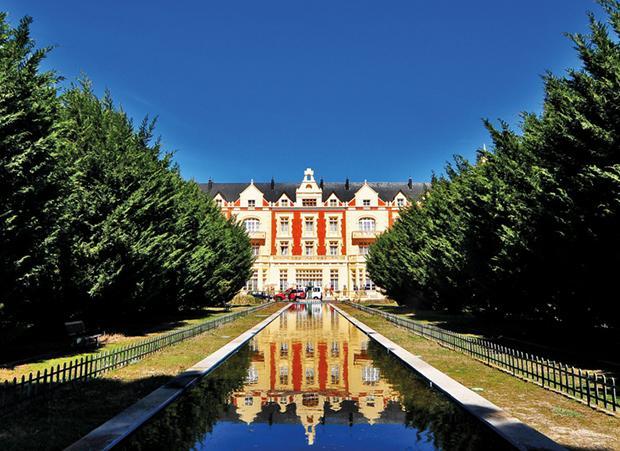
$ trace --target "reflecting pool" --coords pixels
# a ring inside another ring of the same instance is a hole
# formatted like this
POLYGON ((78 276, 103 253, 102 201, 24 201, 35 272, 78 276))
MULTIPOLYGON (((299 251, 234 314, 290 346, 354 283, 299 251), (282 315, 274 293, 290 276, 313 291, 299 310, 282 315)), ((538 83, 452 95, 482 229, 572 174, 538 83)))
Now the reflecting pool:
POLYGON ((369 450, 390 449, 423 450, 452 450, 511 449, 503 440, 467 414, 393 357, 328 305, 315 303, 311 304, 294 304, 238 352, 118 447, 131 450, 274 449, 292 450, 309 448, 369 450))

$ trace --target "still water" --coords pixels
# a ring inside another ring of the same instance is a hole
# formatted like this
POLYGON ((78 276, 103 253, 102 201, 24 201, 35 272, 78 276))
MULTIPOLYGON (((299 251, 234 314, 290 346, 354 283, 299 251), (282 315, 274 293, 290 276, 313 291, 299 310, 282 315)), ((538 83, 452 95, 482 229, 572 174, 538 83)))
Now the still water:
POLYGON ((497 450, 510 449, 506 443, 451 402, 380 347, 328 305, 316 304, 295 304, 267 327, 237 353, 118 447, 130 450, 199 450, 292 449, 413 450, 497 450))

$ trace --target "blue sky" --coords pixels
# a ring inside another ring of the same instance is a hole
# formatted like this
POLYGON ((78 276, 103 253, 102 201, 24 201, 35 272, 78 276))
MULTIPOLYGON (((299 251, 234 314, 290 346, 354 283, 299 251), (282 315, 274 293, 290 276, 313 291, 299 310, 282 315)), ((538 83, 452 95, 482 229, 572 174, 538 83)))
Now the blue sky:
POLYGON ((70 80, 86 73, 100 93, 106 88, 138 122, 146 113, 159 116, 158 129, 167 150, 173 150, 184 176, 200 180, 232 181, 261 180, 297 181, 308 165, 327 181, 351 180, 427 180, 457 153, 472 159, 477 148, 490 141, 480 118, 503 119, 516 125, 520 111, 540 111, 543 93, 540 75, 548 69, 558 74, 579 63, 565 33, 587 31, 586 11, 601 12, 593 0, 457 0, 440 2, 409 0, 383 2, 359 0, 273 1, 144 1, 4 0, 0 8, 9 12, 13 24, 26 13, 34 17, 33 34, 39 45, 57 45, 45 64, 70 80))

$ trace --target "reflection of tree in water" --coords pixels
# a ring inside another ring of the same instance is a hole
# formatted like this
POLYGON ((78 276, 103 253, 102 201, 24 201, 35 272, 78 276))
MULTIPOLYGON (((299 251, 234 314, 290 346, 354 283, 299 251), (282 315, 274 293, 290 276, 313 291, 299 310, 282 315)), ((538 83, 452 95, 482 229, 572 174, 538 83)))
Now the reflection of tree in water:
POLYGON ((250 363, 251 352, 247 345, 226 361, 212 374, 202 379, 198 384, 161 412, 129 438, 126 442, 121 444, 118 449, 129 450, 172 450, 193 449, 197 441, 202 440, 205 434, 210 433, 219 418, 224 417, 231 419, 236 416, 235 408, 228 403, 232 392, 244 385, 250 363))
POLYGON ((382 375, 402 396, 402 403, 405 410, 405 425, 414 428, 421 432, 428 431, 432 434, 433 443, 437 449, 452 450, 508 450, 513 448, 502 439, 481 423, 437 391, 429 388, 429 384, 407 367, 399 360, 386 352, 384 348, 371 340, 368 350, 369 356, 373 359, 374 365, 380 369, 382 375))

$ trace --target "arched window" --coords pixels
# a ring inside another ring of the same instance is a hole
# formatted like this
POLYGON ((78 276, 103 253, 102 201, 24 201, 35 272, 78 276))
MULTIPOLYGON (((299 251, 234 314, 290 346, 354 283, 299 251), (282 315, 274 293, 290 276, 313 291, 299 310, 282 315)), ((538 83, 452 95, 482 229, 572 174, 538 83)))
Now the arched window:
POLYGON ((259 231, 260 226, 260 222, 258 219, 254 218, 245 219, 243 223, 245 228, 248 233, 252 232, 256 232, 259 231))
POLYGON ((375 219, 366 217, 367 218, 361 218, 359 221, 359 230, 361 231, 368 232, 375 231, 376 229, 376 224, 375 219))

